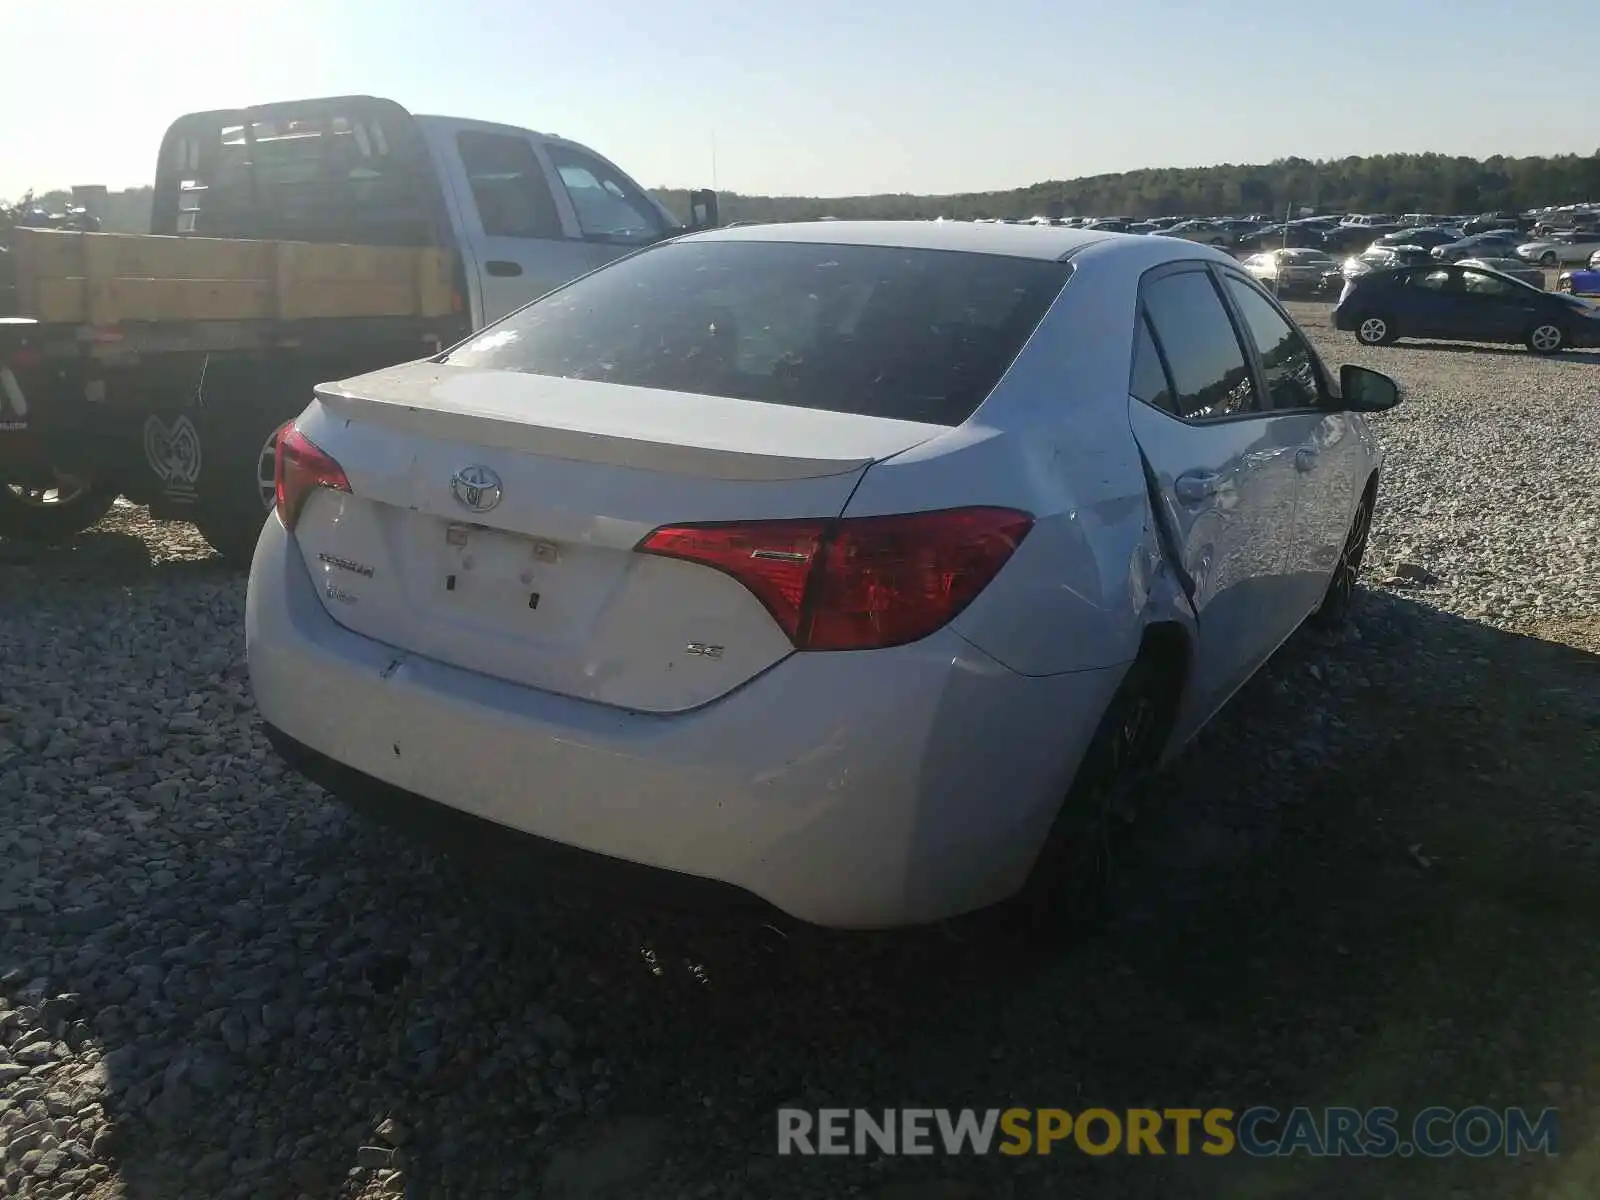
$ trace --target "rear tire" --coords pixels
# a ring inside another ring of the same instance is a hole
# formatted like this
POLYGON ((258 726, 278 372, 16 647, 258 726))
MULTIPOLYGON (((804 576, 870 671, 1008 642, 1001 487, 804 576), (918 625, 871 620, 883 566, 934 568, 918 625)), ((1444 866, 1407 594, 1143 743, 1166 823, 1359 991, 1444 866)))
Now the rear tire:
POLYGON ((1367 346, 1382 346, 1391 344, 1397 339, 1392 319, 1380 313, 1362 313, 1356 320, 1355 335, 1358 341, 1367 346))
POLYGON ((1565 329, 1557 322, 1548 320, 1539 322, 1529 329, 1524 340, 1528 349, 1535 354, 1546 355, 1557 353, 1566 347, 1567 337, 1565 329))
POLYGON ((63 496, 60 489, 25 488, 20 485, 0 483, 0 538, 11 541, 47 545, 65 541, 95 525, 111 508, 119 493, 116 487, 90 481, 63 496))
POLYGON ((1030 933, 1076 938, 1092 932, 1103 921, 1119 843, 1132 816, 1133 804, 1160 758, 1176 711, 1178 688, 1163 685, 1163 673, 1155 660, 1144 656, 1133 663, 1099 723, 1017 903, 1030 933))

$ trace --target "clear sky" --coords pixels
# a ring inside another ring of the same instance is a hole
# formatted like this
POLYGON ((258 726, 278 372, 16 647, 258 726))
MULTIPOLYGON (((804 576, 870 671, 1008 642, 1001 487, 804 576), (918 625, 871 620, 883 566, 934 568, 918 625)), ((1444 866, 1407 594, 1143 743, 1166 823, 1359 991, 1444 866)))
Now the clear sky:
POLYGON ((0 0, 19 19, 7 20, 0 77, 0 197, 85 182, 119 187, 150 182, 160 136, 175 115, 295 97, 361 92, 391 97, 414 111, 485 118, 561 134, 593 145, 647 185, 703 186, 714 181, 725 191, 822 195, 987 190, 1125 169, 1413 150, 1468 154, 1593 153, 1599 145, 1600 0, 1546 0, 1530 9, 1478 0, 1342 0, 1330 3, 1019 0, 997 5, 940 0, 762 0, 662 3, 651 0, 256 0, 76 0, 30 4, 0 0))

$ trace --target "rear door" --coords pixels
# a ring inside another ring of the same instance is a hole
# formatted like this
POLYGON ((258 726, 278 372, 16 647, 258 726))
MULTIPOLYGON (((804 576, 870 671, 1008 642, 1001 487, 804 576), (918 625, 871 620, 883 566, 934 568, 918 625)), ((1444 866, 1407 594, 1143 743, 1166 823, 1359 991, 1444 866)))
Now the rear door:
POLYGON ((1141 287, 1141 313, 1132 368, 1130 423, 1144 460, 1166 550, 1178 567, 1196 614, 1198 633, 1192 692, 1193 716, 1204 717, 1221 704, 1277 646, 1300 619, 1286 593, 1292 591, 1290 554, 1297 484, 1293 453, 1304 437, 1303 421, 1266 411, 1247 353, 1210 271, 1198 262, 1150 273, 1141 287))
POLYGON ((1462 292, 1459 270, 1451 266, 1434 269, 1418 269, 1400 281, 1402 310, 1398 315, 1401 334, 1409 336, 1459 338, 1474 336, 1473 315, 1462 292))
POLYGON ((1493 274, 1471 268, 1461 268, 1462 303, 1468 326, 1474 336, 1482 340, 1504 342, 1520 341, 1543 308, 1542 299, 1523 286, 1493 274))

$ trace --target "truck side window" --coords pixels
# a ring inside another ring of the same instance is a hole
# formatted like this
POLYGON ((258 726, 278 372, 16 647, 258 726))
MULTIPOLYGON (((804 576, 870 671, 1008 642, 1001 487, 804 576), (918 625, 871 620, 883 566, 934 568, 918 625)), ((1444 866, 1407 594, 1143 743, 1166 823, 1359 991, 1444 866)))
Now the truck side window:
POLYGON ((583 235, 588 238, 613 242, 642 244, 657 240, 667 233, 666 222, 654 205, 632 181, 596 158, 560 143, 546 143, 546 149, 574 206, 583 235))
POLYGON ((564 236, 550 186, 528 140, 521 136, 465 130, 457 135, 457 147, 486 236, 497 237, 557 239, 564 236))

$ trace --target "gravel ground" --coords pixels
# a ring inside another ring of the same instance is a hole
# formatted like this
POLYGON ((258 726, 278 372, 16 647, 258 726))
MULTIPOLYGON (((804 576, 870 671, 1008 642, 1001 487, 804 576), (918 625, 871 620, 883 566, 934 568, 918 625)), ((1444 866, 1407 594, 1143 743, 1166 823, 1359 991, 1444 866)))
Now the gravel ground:
POLYGON ((1537 361, 1520 351, 1412 346, 1360 351, 1312 303, 1295 308, 1332 361, 1359 361, 1396 375, 1410 399, 1379 422, 1391 453, 1357 627, 1336 640, 1300 634, 1150 796, 1105 935, 1070 950, 1027 948, 979 921, 889 936, 794 936, 550 899, 491 900, 448 865, 368 827, 278 767, 257 730, 242 658, 243 580, 217 566, 194 532, 124 505, 69 549, 0 554, 0 1195, 160 1197, 967 1197, 1595 1196, 1600 1185, 1600 1008, 1596 812, 1600 757, 1600 354, 1537 361), (1268 1160, 1055 1156, 1015 1160, 779 1159, 773 1155, 776 1106, 1393 1104, 1473 1103, 1561 1108, 1562 1154, 1557 1160, 1268 1160))

